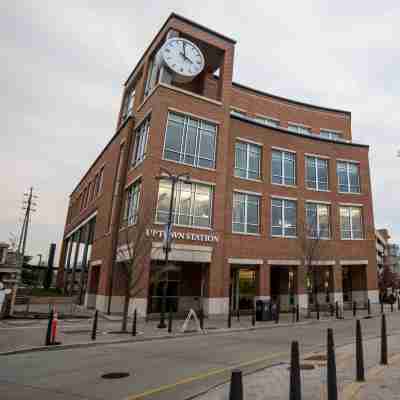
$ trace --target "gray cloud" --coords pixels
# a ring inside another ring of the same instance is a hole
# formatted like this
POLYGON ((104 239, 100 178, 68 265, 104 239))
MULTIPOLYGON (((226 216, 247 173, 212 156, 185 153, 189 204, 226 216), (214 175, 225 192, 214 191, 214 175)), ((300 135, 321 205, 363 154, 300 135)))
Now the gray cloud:
POLYGON ((376 227, 390 227, 394 240, 400 241, 400 217, 396 206, 400 203, 399 176, 400 158, 394 157, 400 145, 397 132, 400 122, 396 101, 400 94, 400 83, 397 72, 400 56, 397 39, 400 35, 400 8, 397 1, 363 2, 362 10, 357 2, 305 1, 255 2, 206 1, 198 2, 137 0, 116 2, 102 1, 39 1, 9 1, 1 6, 0 18, 1 34, 0 108, 3 129, 0 141, 0 207, 0 240, 7 240, 9 231, 16 232, 22 192, 32 185, 38 190, 38 212, 33 216, 28 251, 33 254, 47 251, 50 241, 61 241, 69 193, 113 133, 121 97, 122 84, 159 28, 171 11, 175 11, 227 35, 237 39, 234 78, 241 83, 284 96, 333 107, 352 110, 354 140, 371 144, 371 165, 376 227))

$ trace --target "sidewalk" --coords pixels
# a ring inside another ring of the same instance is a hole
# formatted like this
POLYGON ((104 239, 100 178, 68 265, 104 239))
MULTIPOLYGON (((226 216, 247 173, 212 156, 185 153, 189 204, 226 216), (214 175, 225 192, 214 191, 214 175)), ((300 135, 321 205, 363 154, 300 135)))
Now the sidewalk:
MULTIPOLYGON (((59 320, 58 327, 57 341, 61 342, 63 346, 86 345, 132 341, 155 340, 165 338, 174 338, 192 335, 203 335, 203 333, 197 332, 193 320, 185 333, 180 332, 184 321, 181 319, 173 321, 172 333, 168 333, 167 329, 158 329, 159 320, 150 320, 138 319, 137 326, 137 336, 132 336, 132 318, 128 319, 128 333, 121 333, 121 315, 99 315, 96 342, 91 340, 93 317, 89 319, 71 319, 59 320)), ((12 351, 22 351, 39 347, 43 347, 47 328, 47 320, 19 320, 0 320, 0 354, 12 351)), ((257 321, 253 329, 250 315, 242 315, 238 321, 237 316, 231 318, 231 328, 227 328, 227 320, 226 316, 209 318, 204 320, 204 327, 207 334, 213 334, 255 329, 271 329, 275 327, 290 326, 294 323, 292 314, 281 314, 279 324, 275 324, 275 321, 261 322, 257 321)), ((314 313, 313 318, 309 319, 302 315, 298 324, 309 324, 318 322, 314 313)), ((320 322, 335 319, 325 312, 321 312, 320 322)), ((357 317, 362 318, 368 314, 366 310, 357 311, 357 317)), ((352 319, 352 311, 345 311, 345 319, 352 319)), ((50 350, 61 347, 57 345, 50 350)))
MULTIPOLYGON (((380 366, 380 339, 364 340, 363 346, 364 350, 364 363, 366 374, 366 382, 362 383, 355 382, 355 344, 348 345, 336 348, 336 362, 339 399, 344 400, 372 400, 383 399, 387 400, 400 399, 400 384, 399 377, 400 357, 400 336, 389 336, 388 341, 390 358, 389 359, 389 366, 380 366)), ((243 383, 244 399, 261 400, 267 398, 271 400, 279 400, 289 398, 289 384, 290 380, 289 361, 252 373, 243 377, 243 383)), ((301 354, 301 374, 302 398, 309 400, 318 400, 327 399, 326 386, 326 363, 325 352, 309 354, 301 354)), ((199 400, 224 400, 228 398, 229 390, 229 382, 215 388, 211 388, 208 392, 195 398, 199 400)))

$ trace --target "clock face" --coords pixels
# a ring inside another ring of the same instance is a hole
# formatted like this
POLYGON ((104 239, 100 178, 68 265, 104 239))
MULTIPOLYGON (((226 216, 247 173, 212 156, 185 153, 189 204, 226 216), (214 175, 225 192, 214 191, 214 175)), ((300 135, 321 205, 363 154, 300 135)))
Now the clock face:
POLYGON ((167 40, 163 47, 162 52, 163 59, 165 63, 172 71, 181 76, 187 78, 193 78, 199 74, 204 68, 204 56, 198 47, 186 39, 177 37, 178 38, 172 38, 167 40))

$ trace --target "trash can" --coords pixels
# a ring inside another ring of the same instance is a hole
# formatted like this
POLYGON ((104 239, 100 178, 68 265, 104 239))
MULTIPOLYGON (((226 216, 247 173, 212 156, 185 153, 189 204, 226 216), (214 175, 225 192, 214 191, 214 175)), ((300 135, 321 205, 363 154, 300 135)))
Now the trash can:
POLYGON ((271 321, 272 319, 272 315, 271 304, 270 300, 257 300, 256 303, 256 321, 271 321))

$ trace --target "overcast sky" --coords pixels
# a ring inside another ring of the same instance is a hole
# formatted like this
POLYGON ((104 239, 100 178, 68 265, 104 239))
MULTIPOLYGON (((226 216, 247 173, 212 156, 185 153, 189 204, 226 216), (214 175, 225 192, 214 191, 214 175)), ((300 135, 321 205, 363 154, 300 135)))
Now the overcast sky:
POLYGON ((351 111, 353 136, 355 141, 369 144, 376 228, 389 227, 394 241, 400 242, 400 159, 395 156, 399 148, 400 50, 400 1, 394 1, 257 1, 153 1, 149 0, 109 1, 36 1, 2 0, 0 7, 1 53, 0 76, 0 111, 2 126, 0 145, 0 241, 8 241, 11 232, 18 234, 20 227, 18 223, 23 192, 32 185, 39 198, 36 212, 32 219, 27 252, 33 255, 40 253, 47 255, 49 244, 54 241, 59 246, 62 236, 69 194, 88 167, 114 133, 123 83, 169 14, 174 11, 237 40, 235 60, 234 79, 242 84, 298 100, 351 111))

